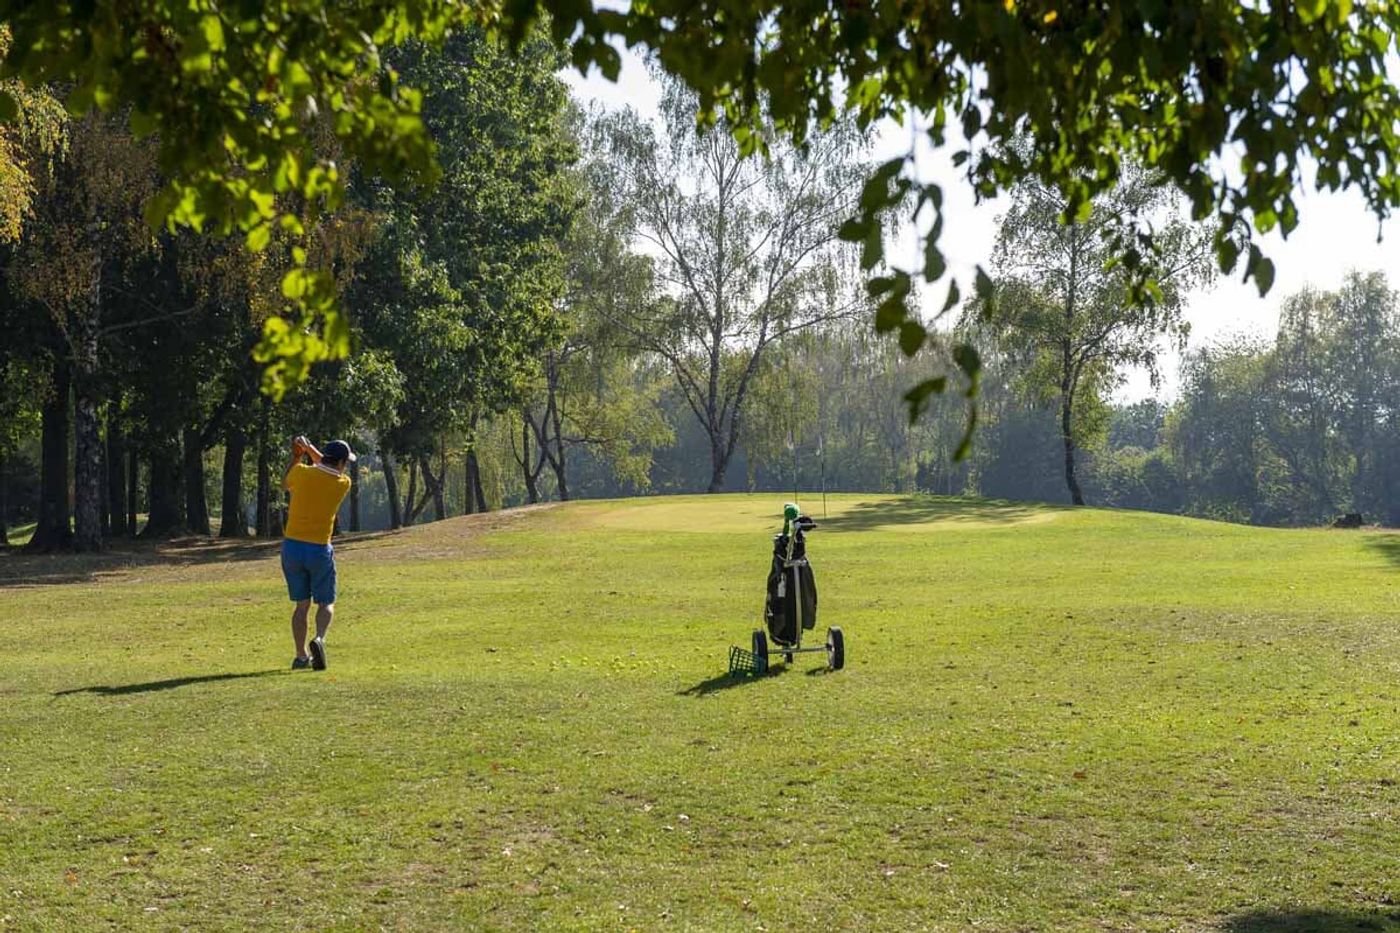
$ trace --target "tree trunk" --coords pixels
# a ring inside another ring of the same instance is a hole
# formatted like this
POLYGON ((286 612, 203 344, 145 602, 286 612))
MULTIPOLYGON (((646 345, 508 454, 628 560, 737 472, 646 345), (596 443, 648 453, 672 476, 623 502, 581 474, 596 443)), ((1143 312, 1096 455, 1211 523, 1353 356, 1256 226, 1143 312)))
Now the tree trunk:
POLYGON ((420 459, 420 467, 424 480, 424 484, 428 494, 430 494, 434 505, 435 520, 440 521, 445 518, 445 504, 443 492, 443 486, 445 478, 445 473, 435 476, 431 473, 430 459, 427 455, 420 459))
POLYGON ((148 494, 149 506, 148 520, 141 536, 154 538, 170 536, 184 529, 181 460, 178 445, 171 439, 154 443, 150 453, 150 469, 148 494))
POLYGON ((722 440, 717 436, 711 435, 712 476, 706 493, 717 493, 723 490, 725 483, 725 477, 730 458, 724 453, 722 440))
POLYGON ((417 460, 410 458, 408 482, 406 496, 401 512, 404 525, 410 527, 413 523, 415 513, 414 506, 417 488, 417 460))
POLYGON ((474 497, 476 502, 475 510, 482 513, 489 511, 489 507, 485 498, 481 475, 480 465, 474 449, 468 453, 468 461, 470 484, 469 497, 474 497))
POLYGON ((0 549, 8 548, 9 544, 7 520, 8 513, 7 492, 8 484, 6 472, 6 462, 3 448, 0 448, 0 549))
POLYGON ((566 445, 562 432, 562 416, 558 405, 559 386, 561 379, 560 362, 554 351, 550 351, 547 358, 548 396, 545 417, 547 426, 552 429, 552 451, 549 457, 549 461, 555 475, 560 501, 568 501, 570 497, 568 489, 567 475, 566 445))
POLYGON ((39 511, 35 530, 26 551, 44 553, 68 548, 71 544, 71 537, 68 476, 68 446, 71 373, 68 361, 63 358, 54 358, 50 392, 43 405, 41 437, 41 485, 39 511))
POLYGON ((126 461, 127 453, 119 407, 114 401, 109 405, 107 419, 107 470, 109 525, 111 537, 126 537, 132 533, 127 524, 128 510, 126 491, 126 461))
POLYGON ((126 501, 127 513, 127 535, 134 538, 138 532, 137 528, 139 507, 138 501, 139 493, 139 459, 137 450, 133 448, 128 452, 127 475, 127 497, 126 501))
POLYGON ((386 444, 381 440, 379 447, 381 466, 385 476, 386 490, 390 514, 390 529, 397 529, 403 527, 403 520, 400 503, 396 469, 392 456, 386 444))
POLYGON ((260 538, 272 537, 272 524, 271 520, 272 504, 270 455, 268 443, 268 401, 264 398, 262 415, 257 434, 257 469, 255 501, 255 535, 260 538))
POLYGON ((98 412, 98 317, 100 313, 100 279, 95 277, 88 305, 75 327, 74 418, 74 528, 73 543, 76 551, 100 551, 103 545, 102 526, 102 497, 104 482, 101 433, 98 412))
POLYGON ((423 493, 416 502, 410 502, 407 506, 405 517, 405 521, 407 525, 413 525, 426 507, 430 498, 428 487, 425 479, 423 493))
POLYGON ((100 518, 101 536, 104 541, 109 541, 112 537, 110 479, 111 472, 110 447, 110 438, 104 434, 101 441, 101 487, 100 518))
POLYGON ((476 465, 473 451, 469 445, 464 456, 464 514, 473 514, 478 511, 474 485, 476 465))
POLYGON ((528 413, 522 413, 522 454, 520 460, 523 476, 527 491, 527 503, 532 504, 537 503, 539 498, 537 483, 538 471, 532 472, 530 461, 530 447, 531 425, 528 413))
POLYGON ((570 497, 567 481, 567 466, 564 448, 560 445, 556 457, 550 459, 555 475, 560 501, 568 501, 570 497))
POLYGON ((1070 244, 1070 268, 1067 294, 1064 313, 1065 323, 1065 333, 1061 345, 1061 435, 1064 448, 1064 462, 1066 482, 1074 505, 1083 506, 1085 502, 1076 474, 1075 455, 1075 445, 1072 426, 1074 392, 1078 385, 1079 366, 1083 366, 1083 357, 1076 363, 1073 357, 1072 335, 1075 330, 1074 323, 1077 310, 1079 241, 1076 227, 1072 223, 1069 228, 1070 244))
POLYGON ((350 476, 352 484, 349 494, 350 509, 349 528, 351 532, 361 532, 360 484, 358 461, 351 461, 348 466, 350 476))
POLYGON ((244 501, 242 497, 242 474, 246 445, 246 435, 241 428, 233 428, 226 434, 222 479, 221 514, 220 538, 246 538, 248 532, 244 511, 244 501))
POLYGON ((190 531, 195 534, 208 536, 212 533, 208 512, 203 461, 203 451, 198 427, 186 427, 183 433, 183 474, 186 509, 185 510, 186 522, 190 531))
POLYGON ((1061 434, 1064 447, 1064 461, 1065 477, 1073 505, 1078 506, 1086 505, 1076 474, 1075 451, 1076 447, 1072 432, 1072 398, 1066 390, 1062 393, 1061 418, 1061 434))
POLYGON ((439 471, 435 480, 435 509, 439 522, 447 517, 447 510, 445 501, 446 485, 448 478, 448 462, 444 439, 440 438, 439 443, 439 471))

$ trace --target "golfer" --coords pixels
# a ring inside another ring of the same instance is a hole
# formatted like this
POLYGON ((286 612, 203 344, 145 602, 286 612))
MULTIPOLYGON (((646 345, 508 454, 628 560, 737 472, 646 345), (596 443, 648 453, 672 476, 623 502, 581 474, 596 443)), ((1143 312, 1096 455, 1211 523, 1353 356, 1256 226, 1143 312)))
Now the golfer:
POLYGON ((292 440, 292 455, 283 479, 283 486, 292 496, 285 528, 281 559, 290 599, 295 602, 291 624, 296 653, 291 669, 325 670, 327 666, 325 637, 332 620, 336 595, 336 571, 331 540, 336 514, 352 482, 344 473, 348 464, 357 458, 344 440, 331 440, 321 452, 303 435, 292 440), (317 605, 315 637, 308 643, 308 611, 313 599, 317 605), (310 459, 310 464, 302 462, 303 455, 310 459))

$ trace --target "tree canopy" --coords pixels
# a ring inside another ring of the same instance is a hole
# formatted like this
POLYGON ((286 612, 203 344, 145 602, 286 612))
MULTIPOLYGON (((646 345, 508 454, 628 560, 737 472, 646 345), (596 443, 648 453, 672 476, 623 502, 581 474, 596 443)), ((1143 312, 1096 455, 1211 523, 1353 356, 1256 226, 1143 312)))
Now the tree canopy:
MULTIPOLYGON (((1389 3, 1313 0, 1283 5, 1241 0, 1128 0, 1111 4, 1064 4, 1046 0, 856 3, 821 0, 638 0, 623 11, 574 0, 448 3, 443 0, 370 0, 348 5, 306 0, 221 4, 208 0, 104 0, 34 4, 4 0, 0 13, 15 35, 0 72, 32 89, 54 81, 71 85, 67 105, 127 113, 134 130, 157 134, 167 187, 151 204, 150 217, 171 223, 244 229, 255 248, 272 243, 274 228, 299 229, 299 215, 280 206, 289 199, 334 206, 344 189, 346 160, 398 182, 430 182, 438 175, 418 91, 402 82, 385 52, 412 39, 435 43, 465 26, 487 26, 520 42, 539 24, 569 46, 574 64, 618 73, 617 40, 654 51, 661 65, 698 91, 705 114, 723 114, 746 151, 764 148, 757 122, 765 112, 798 141, 850 110, 865 127, 884 117, 915 120, 936 147, 949 143, 955 125, 972 144, 957 156, 980 195, 991 196, 1028 177, 1065 193, 1070 219, 1116 182, 1126 157, 1159 172, 1186 193, 1196 218, 1217 217, 1216 261, 1228 273, 1240 264, 1265 292, 1273 281, 1273 267, 1255 244, 1226 234, 1238 226, 1289 232, 1299 220, 1295 196, 1310 160, 1321 189, 1356 188, 1379 219, 1400 203, 1400 182, 1392 170, 1400 153, 1400 92, 1386 78, 1386 58, 1396 51, 1400 9, 1389 3), (318 146, 309 125, 319 120, 335 143, 318 146), (1024 134, 1033 142, 1024 152, 1000 145, 1024 134)), ((922 343, 925 333, 906 307, 913 275, 943 279, 941 189, 914 176, 912 149, 876 171, 843 235, 864 244, 868 269, 880 260, 881 213, 907 195, 930 221, 922 270, 897 270, 870 280, 871 291, 886 303, 876 325, 900 330, 907 348, 922 343)), ((335 309, 334 288, 294 248, 283 291, 294 313, 269 320, 261 355, 271 363, 344 354, 349 330, 335 309)), ((1150 302, 1154 251, 1150 230, 1125 231, 1123 257, 1139 274, 1136 298, 1150 302)), ((948 382, 935 377, 910 393, 915 405, 948 382)), ((0 116, 15 117, 15 94, 0 90, 0 116)), ((981 366, 974 352, 954 357, 970 377, 981 366)))

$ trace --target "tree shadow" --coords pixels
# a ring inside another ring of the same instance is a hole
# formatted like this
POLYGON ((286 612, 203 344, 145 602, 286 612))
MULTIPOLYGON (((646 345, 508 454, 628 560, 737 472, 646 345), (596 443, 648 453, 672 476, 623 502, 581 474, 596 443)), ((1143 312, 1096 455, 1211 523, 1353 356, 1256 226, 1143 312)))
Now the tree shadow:
POLYGON ((190 685, 223 681, 264 677, 284 673, 282 669, 248 672, 193 676, 141 683, 111 686, 100 685, 57 691, 51 695, 57 697, 83 693, 88 693, 106 696, 116 696, 161 691, 190 685))
POLYGON ((789 669, 787 665, 772 666, 764 676, 751 676, 726 673, 701 681, 690 687, 676 692, 678 696, 687 696, 702 697, 717 692, 743 686, 779 676, 789 669))
POLYGON ((835 516, 819 521, 819 529, 868 530, 884 526, 920 524, 940 522, 967 523, 1016 523, 1050 512, 1066 511, 1067 507, 1039 503, 923 495, 911 495, 893 499, 862 502, 835 516))
POLYGON ((1291 910, 1259 910, 1238 915, 1226 919, 1223 929, 1231 933, 1337 933, 1361 931, 1400 931, 1400 907, 1365 911, 1309 909, 1291 910))
POLYGON ((1395 565, 1400 566, 1400 533, 1368 533, 1364 539, 1366 546, 1395 565))
MULTIPOLYGON (((0 587, 41 586, 94 582, 105 577, 150 567, 177 568, 276 559, 281 546, 281 539, 224 539, 187 537, 160 541, 122 540, 99 553, 26 554, 15 551, 8 553, 0 552, 0 587)), ((333 541, 337 549, 354 550, 363 544, 400 532, 387 530, 339 535, 333 541)))

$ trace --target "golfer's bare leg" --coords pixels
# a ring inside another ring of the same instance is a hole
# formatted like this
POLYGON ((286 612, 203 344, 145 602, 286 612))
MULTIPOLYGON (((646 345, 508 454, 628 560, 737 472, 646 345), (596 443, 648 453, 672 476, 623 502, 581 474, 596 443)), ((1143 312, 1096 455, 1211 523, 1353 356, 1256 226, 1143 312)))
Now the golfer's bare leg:
MULTIPOLYGON (((295 646, 297 658, 307 658, 306 644, 308 628, 308 615, 311 600, 302 600, 297 602, 293 612, 291 622, 292 634, 295 646)), ((319 626, 319 611, 318 613, 318 628, 319 626)))
MULTIPOLYGON (((334 603, 322 605, 318 604, 317 609, 315 622, 316 626, 316 638, 323 639, 332 621, 334 610, 334 603)), ((305 627, 303 623, 303 632, 305 631, 305 627)))

